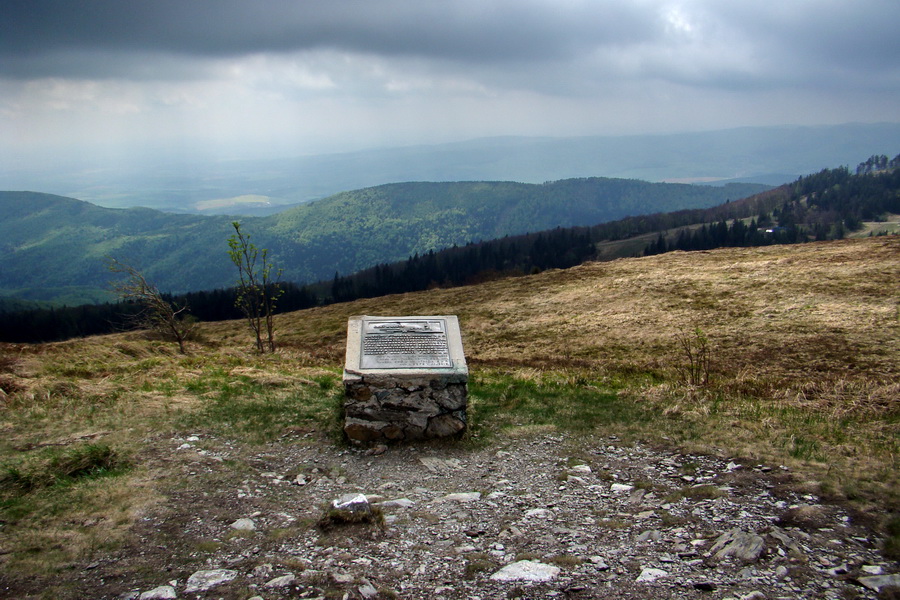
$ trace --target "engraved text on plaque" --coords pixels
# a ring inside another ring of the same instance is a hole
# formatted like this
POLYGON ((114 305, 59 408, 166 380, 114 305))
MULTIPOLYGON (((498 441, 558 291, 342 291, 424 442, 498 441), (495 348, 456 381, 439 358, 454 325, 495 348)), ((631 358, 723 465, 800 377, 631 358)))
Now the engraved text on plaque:
POLYGON ((452 367, 445 323, 442 319, 427 319, 411 320, 364 320, 362 335, 361 369, 448 368, 452 367))

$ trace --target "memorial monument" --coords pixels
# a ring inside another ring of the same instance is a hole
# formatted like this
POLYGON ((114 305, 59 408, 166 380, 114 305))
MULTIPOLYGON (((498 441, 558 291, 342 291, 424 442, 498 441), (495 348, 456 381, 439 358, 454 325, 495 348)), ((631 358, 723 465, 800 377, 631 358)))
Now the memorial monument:
POLYGON ((349 318, 343 383, 345 390, 344 413, 345 418, 344 431, 351 442, 361 444, 383 443, 460 435, 466 427, 467 388, 468 374, 457 317, 452 315, 388 317, 362 316, 349 318))

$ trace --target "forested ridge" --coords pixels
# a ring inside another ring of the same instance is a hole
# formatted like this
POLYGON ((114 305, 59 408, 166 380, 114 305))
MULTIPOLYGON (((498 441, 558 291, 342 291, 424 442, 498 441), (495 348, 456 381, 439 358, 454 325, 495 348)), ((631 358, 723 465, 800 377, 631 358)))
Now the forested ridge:
MULTIPOLYGON (((589 260, 601 260, 678 250, 703 250, 727 246, 747 246, 840 239, 864 221, 875 221, 886 215, 900 213, 900 156, 890 161, 874 156, 867 164, 884 165, 879 168, 867 168, 863 162, 854 174, 846 167, 825 170, 755 196, 713 207, 631 217, 588 227, 555 228, 551 230, 450 247, 445 250, 416 253, 401 262, 383 263, 348 276, 339 275, 308 285, 282 284, 285 292, 279 300, 278 310, 285 312, 323 304, 440 287, 464 285, 501 277, 517 276, 552 268, 567 268, 589 260), (648 235, 657 234, 654 241, 635 243, 648 235)), ((4 341, 42 341, 109 332, 126 327, 129 316, 138 310, 136 306, 120 303, 0 313, 0 333, 4 341)), ((234 289, 222 288, 193 292, 169 298, 188 305, 194 317, 207 321, 239 318, 234 289)))
MULTIPOLYGON (((287 281, 306 283, 332 277, 335 271, 344 275, 378 264, 454 246, 561 226, 590 225, 631 215, 711 206, 758 192, 766 186, 739 183, 721 187, 650 183, 630 180, 591 178, 532 184, 504 182, 400 183, 347 192, 263 218, 241 218, 242 225, 259 247, 268 248, 287 281)), ((231 230, 232 217, 169 214, 147 209, 107 209, 69 198, 24 192, 0 192, 0 296, 15 296, 24 299, 62 301, 71 305, 108 299, 109 274, 103 260, 106 255, 133 265, 164 291, 176 293, 232 285, 234 278, 225 242, 231 230)))

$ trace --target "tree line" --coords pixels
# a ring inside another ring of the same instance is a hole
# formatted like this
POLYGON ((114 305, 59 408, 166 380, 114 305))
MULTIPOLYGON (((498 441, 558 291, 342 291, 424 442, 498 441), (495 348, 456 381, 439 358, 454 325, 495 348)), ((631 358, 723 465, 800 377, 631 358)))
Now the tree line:
MULTIPOLYGON (((513 236, 414 255, 403 261, 385 263, 348 275, 335 274, 332 279, 304 285, 267 282, 270 293, 279 293, 274 313, 293 311, 332 303, 428 289, 472 284, 492 279, 528 274, 554 268, 567 268, 587 261, 663 253, 673 250, 704 250, 728 246, 745 246, 839 239, 865 221, 876 220, 886 213, 900 213, 900 167, 858 170, 854 175, 846 168, 828 169, 756 196, 706 209, 694 209, 632 217, 588 227, 571 227, 513 236), (620 242, 654 233, 659 235, 641 250, 620 242)), ((107 333, 127 328, 141 308, 131 301, 96 305, 0 312, 0 340, 10 342, 40 342, 107 333)), ((236 319, 247 315, 239 309, 240 287, 161 296, 176 306, 186 306, 192 316, 201 321, 236 319)), ((886 163, 876 156, 869 160, 874 164, 900 164, 900 156, 886 163)))
POLYGON ((789 195, 762 209, 756 217, 747 221, 734 214, 730 226, 724 215, 718 222, 668 233, 661 232, 656 240, 647 245, 643 254, 652 255, 674 250, 706 250, 719 247, 734 247, 807 242, 841 239, 848 233, 858 230, 864 221, 877 221, 888 213, 900 213, 900 155, 890 160, 884 155, 872 157, 857 167, 855 175, 846 167, 825 170, 799 179, 787 188, 789 195))

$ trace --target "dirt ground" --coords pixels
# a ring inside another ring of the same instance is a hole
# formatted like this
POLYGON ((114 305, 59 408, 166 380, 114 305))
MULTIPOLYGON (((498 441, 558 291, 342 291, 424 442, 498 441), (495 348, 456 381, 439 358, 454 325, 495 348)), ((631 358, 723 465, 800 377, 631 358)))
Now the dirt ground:
POLYGON ((449 443, 391 448, 380 454, 338 446, 311 433, 299 433, 252 451, 202 434, 157 441, 154 474, 165 496, 140 517, 124 547, 44 579, 20 579, 8 572, 0 580, 0 596, 8 598, 284 598, 877 598, 876 592, 860 584, 867 577, 898 572, 898 565, 884 560, 869 523, 842 507, 829 505, 793 486, 791 472, 778 465, 740 464, 724 457, 682 455, 663 449, 623 444, 617 438, 590 439, 540 431, 500 440, 485 449, 449 443), (364 493, 374 512, 360 523, 323 523, 326 506, 343 495, 364 493), (547 581, 498 580, 500 568, 524 560, 547 566, 547 581), (205 590, 188 591, 201 573, 213 572, 226 580, 205 590))

